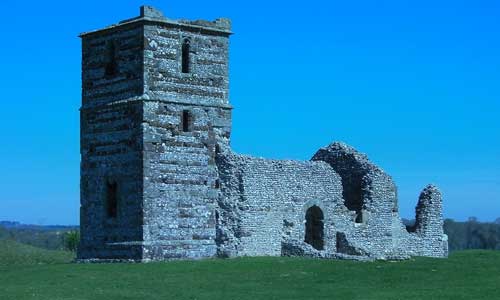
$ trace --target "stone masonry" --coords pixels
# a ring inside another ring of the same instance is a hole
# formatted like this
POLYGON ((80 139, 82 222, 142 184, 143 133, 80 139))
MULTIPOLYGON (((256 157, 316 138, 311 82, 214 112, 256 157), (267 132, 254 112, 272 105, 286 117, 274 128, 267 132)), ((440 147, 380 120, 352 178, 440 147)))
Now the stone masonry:
POLYGON ((415 227, 407 229, 399 217, 396 186, 389 175, 368 160, 367 156, 342 143, 333 143, 319 150, 310 161, 272 160, 236 154, 230 149, 231 107, 229 100, 229 38, 232 33, 230 20, 221 18, 214 21, 170 20, 155 8, 143 6, 139 16, 99 30, 82 34, 81 172, 81 242, 77 257, 82 261, 119 260, 145 261, 166 259, 253 256, 303 256, 367 260, 372 259, 403 259, 412 256, 447 257, 447 236, 443 232, 442 201, 440 191, 432 184, 425 188, 418 201, 415 227))

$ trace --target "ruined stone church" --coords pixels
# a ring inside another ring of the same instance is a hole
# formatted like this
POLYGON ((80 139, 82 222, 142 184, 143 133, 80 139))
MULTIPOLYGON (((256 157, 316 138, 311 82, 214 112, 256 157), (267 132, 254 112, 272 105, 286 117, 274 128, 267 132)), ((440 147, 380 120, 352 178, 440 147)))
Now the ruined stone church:
POLYGON ((81 242, 78 254, 79 260, 126 260, 143 261, 188 258, 255 256, 306 256, 327 258, 370 259, 403 259, 412 256, 447 257, 447 236, 443 232, 442 202, 439 190, 431 184, 425 188, 418 199, 415 225, 406 227, 402 222, 398 210, 397 189, 390 176, 368 160, 367 156, 342 143, 333 143, 318 150, 310 161, 273 160, 237 154, 232 151, 230 145, 232 107, 229 101, 229 38, 232 34, 230 20, 222 18, 211 21, 171 20, 153 7, 142 7, 139 16, 102 29, 81 34, 82 44, 81 169, 81 242))

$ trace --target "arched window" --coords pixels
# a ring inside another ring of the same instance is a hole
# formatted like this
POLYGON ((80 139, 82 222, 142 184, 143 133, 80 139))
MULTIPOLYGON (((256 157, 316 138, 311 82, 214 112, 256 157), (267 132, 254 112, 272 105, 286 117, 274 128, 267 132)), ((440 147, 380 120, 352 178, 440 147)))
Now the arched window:
POLYGON ((190 71, 190 41, 188 38, 184 38, 182 44, 182 51, 181 57, 182 55, 182 73, 189 73, 190 71))
POLYGON ((182 131, 184 132, 188 132, 190 131, 191 115, 189 111, 187 110, 183 110, 181 124, 182 122, 182 131))
POLYGON ((317 206, 315 205, 311 207, 306 211, 305 238, 305 242, 309 244, 314 248, 318 250, 324 250, 324 216, 322 210, 317 206))
POLYGON ((115 182, 111 181, 107 181, 106 184, 106 207, 107 217, 110 218, 115 218, 117 217, 118 205, 118 184, 115 182))
POLYGON ((114 41, 108 41, 107 45, 106 62, 105 71, 105 75, 108 77, 116 75, 118 72, 118 67, 116 55, 116 46, 114 41))

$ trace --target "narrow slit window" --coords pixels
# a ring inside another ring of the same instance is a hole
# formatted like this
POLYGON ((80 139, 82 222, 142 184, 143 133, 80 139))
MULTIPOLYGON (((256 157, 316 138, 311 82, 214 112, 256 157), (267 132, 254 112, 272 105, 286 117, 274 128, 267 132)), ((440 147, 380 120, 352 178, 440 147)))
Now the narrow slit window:
POLYGON ((188 132, 190 131, 191 115, 189 111, 188 110, 184 110, 182 114, 182 128, 183 132, 188 132))
POLYGON ((110 41, 107 45, 107 60, 105 68, 105 75, 109 77, 109 76, 113 76, 117 74, 118 72, 118 68, 116 54, 116 46, 114 41, 110 41))
POLYGON ((115 182, 106 181, 106 207, 107 217, 110 218, 115 218, 117 217, 118 205, 118 184, 115 182))
POLYGON ((186 39, 183 40, 182 45, 182 73, 189 73, 190 71, 190 40, 186 38, 186 39))

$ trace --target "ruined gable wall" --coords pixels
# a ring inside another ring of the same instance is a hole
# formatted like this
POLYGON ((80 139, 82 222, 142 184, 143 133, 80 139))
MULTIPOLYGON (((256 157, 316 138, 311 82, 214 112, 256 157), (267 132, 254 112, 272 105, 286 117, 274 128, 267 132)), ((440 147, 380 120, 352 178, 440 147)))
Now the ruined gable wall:
POLYGON ((389 175, 368 160, 367 156, 342 143, 334 143, 321 149, 314 155, 313 160, 327 161, 341 177, 344 190, 345 202, 354 201, 355 206, 348 202, 346 205, 356 217, 356 222, 339 222, 337 228, 343 235, 337 241, 338 252, 351 251, 356 248, 359 255, 367 255, 374 258, 387 258, 402 259, 411 256, 429 256, 442 257, 447 255, 447 244, 446 237, 443 233, 442 202, 440 192, 433 186, 427 187, 421 194, 417 207, 417 222, 415 232, 409 233, 403 224, 398 212, 397 193, 396 186, 389 175))
POLYGON ((382 258, 392 255, 394 239, 393 234, 393 226, 394 220, 399 218, 397 207, 397 194, 396 187, 391 178, 385 172, 369 161, 367 157, 353 148, 341 143, 334 143, 319 150, 313 157, 312 161, 325 161, 341 176, 344 193, 345 205, 355 214, 354 223, 341 223, 346 226, 341 231, 345 233, 345 239, 353 246, 362 250, 362 252, 374 257, 382 258))

